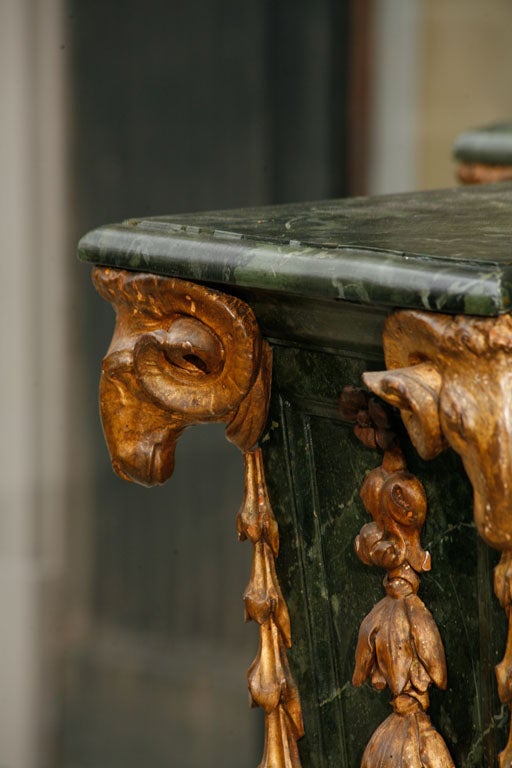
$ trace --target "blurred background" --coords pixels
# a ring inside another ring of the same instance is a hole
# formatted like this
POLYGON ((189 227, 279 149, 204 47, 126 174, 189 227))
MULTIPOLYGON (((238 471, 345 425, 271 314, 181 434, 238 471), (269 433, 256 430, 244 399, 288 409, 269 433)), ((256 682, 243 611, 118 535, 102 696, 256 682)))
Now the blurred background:
POLYGON ((448 186, 455 183, 450 149, 457 134, 470 127, 512 118, 512 5, 509 0, 89 0, 0 0, 0 190, 2 403, 0 477, 0 767, 9 768, 167 767, 248 768, 260 760, 262 717, 248 711, 245 672, 257 649, 257 627, 244 625, 241 595, 250 571, 250 546, 236 543, 235 518, 241 496, 241 459, 216 427, 193 428, 179 445, 175 475, 165 488, 149 490, 127 485, 113 475, 100 430, 96 399, 100 365, 114 324, 111 310, 91 289, 88 268, 74 260, 76 242, 88 229, 127 217, 448 186))

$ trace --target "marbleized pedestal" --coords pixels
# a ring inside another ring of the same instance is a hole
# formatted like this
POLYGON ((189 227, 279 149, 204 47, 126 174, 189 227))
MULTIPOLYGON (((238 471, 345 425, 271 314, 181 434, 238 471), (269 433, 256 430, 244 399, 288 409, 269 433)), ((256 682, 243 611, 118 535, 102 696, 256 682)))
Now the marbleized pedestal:
POLYGON ((458 163, 457 170, 457 176, 460 181, 467 184, 492 183, 503 181, 510 181, 512 177, 512 122, 489 125, 476 129, 466 131, 459 136, 455 143, 453 153, 455 159, 458 163))
POLYGON ((493 669, 505 653, 506 617, 510 609, 509 547, 512 524, 508 483, 511 448, 510 351, 512 184, 235 211, 158 217, 103 227, 84 236, 78 249, 81 259, 96 265, 95 283, 117 311, 116 331, 105 361, 101 390, 103 425, 117 473, 146 484, 163 482, 173 469, 175 442, 190 423, 220 421, 245 456, 246 494, 233 530, 254 545, 253 568, 245 595, 246 616, 259 624, 260 648, 247 676, 252 702, 266 711, 266 734, 261 765, 312 768, 369 766, 487 766, 512 765, 507 742, 509 690, 508 651, 498 668, 498 686, 493 669), (363 378, 380 400, 358 400, 363 378), (384 747, 376 745, 383 728, 394 729, 384 747))

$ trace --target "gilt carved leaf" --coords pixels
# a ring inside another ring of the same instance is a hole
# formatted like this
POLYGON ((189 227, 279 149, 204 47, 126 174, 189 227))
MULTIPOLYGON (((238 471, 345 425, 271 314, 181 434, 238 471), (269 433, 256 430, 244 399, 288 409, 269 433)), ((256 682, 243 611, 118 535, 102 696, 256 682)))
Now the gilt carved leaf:
POLYGON ((431 613, 417 595, 410 595, 404 602, 407 611, 413 646, 416 653, 431 681, 441 689, 446 689, 447 683, 447 673, 444 646, 436 623, 431 613))
POLYGON ((248 672, 249 689, 254 703, 262 708, 268 713, 273 712, 279 705, 282 691, 286 685, 286 677, 281 658, 281 645, 279 639, 279 631, 272 621, 268 620, 261 625, 260 638, 260 644, 257 655, 248 672))

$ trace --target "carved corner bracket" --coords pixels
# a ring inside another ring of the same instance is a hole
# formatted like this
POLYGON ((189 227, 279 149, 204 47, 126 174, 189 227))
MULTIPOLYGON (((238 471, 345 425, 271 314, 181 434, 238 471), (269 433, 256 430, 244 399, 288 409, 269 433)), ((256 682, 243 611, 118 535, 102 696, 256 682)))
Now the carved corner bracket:
MULTIPOLYGON (((416 311, 399 311, 389 317, 386 323, 383 338, 385 358, 388 371, 364 374, 363 379, 369 388, 387 402, 399 408, 405 425, 418 452, 425 459, 433 458, 448 446, 452 447, 461 457, 474 491, 474 516, 479 533, 489 545, 502 551, 501 560, 495 571, 495 591, 509 618, 509 635, 504 660, 496 667, 499 697, 512 708, 512 628, 511 624, 512 544, 512 317, 508 315, 492 318, 439 315, 416 311)), ((500 768, 512 768, 512 731, 507 745, 500 755, 500 768)))
POLYGON ((352 683, 359 688, 368 678, 375 689, 381 690, 387 688, 391 691, 393 712, 375 731, 363 754, 361 768, 417 768, 421 767, 455 768, 443 738, 433 727, 427 712, 429 701, 428 689, 432 683, 445 690, 447 682, 445 651, 434 618, 418 595, 420 574, 431 569, 431 555, 421 547, 420 536, 427 512, 426 494, 420 480, 407 470, 405 459, 385 409, 361 390, 346 387, 341 398, 341 412, 346 419, 355 423, 354 433, 367 447, 383 449, 382 464, 367 475, 360 492, 361 500, 373 520, 363 526, 355 541, 356 554, 364 564, 385 569, 387 573, 383 582, 386 595, 374 607, 361 623, 355 655, 355 668, 352 683))
POLYGON ((225 422, 227 437, 244 453, 245 497, 236 523, 240 540, 249 539, 254 547, 252 575, 244 596, 247 619, 255 620, 260 626, 260 648, 247 676, 252 703, 265 711, 266 729, 264 753, 260 768, 301 768, 296 741, 304 734, 299 694, 288 664, 286 651, 291 645, 290 620, 274 567, 279 548, 278 528, 269 501, 259 440, 267 418, 271 375, 271 348, 262 338, 251 309, 238 299, 190 282, 148 274, 96 267, 93 271, 93 282, 99 293, 115 307, 116 325, 112 341, 104 360, 100 385, 100 404, 103 427, 114 469, 120 477, 146 485, 162 484, 173 474, 175 446, 184 429, 196 423, 225 422))

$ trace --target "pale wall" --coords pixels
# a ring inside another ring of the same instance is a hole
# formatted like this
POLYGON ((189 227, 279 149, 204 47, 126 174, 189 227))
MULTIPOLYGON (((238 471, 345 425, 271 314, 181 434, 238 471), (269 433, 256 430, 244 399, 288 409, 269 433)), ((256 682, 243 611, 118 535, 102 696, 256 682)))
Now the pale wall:
POLYGON ((508 0, 421 0, 421 35, 418 126, 417 149, 417 188, 433 188, 454 185, 454 165, 450 158, 454 140, 459 133, 469 128, 503 120, 512 120, 512 3, 508 0))

